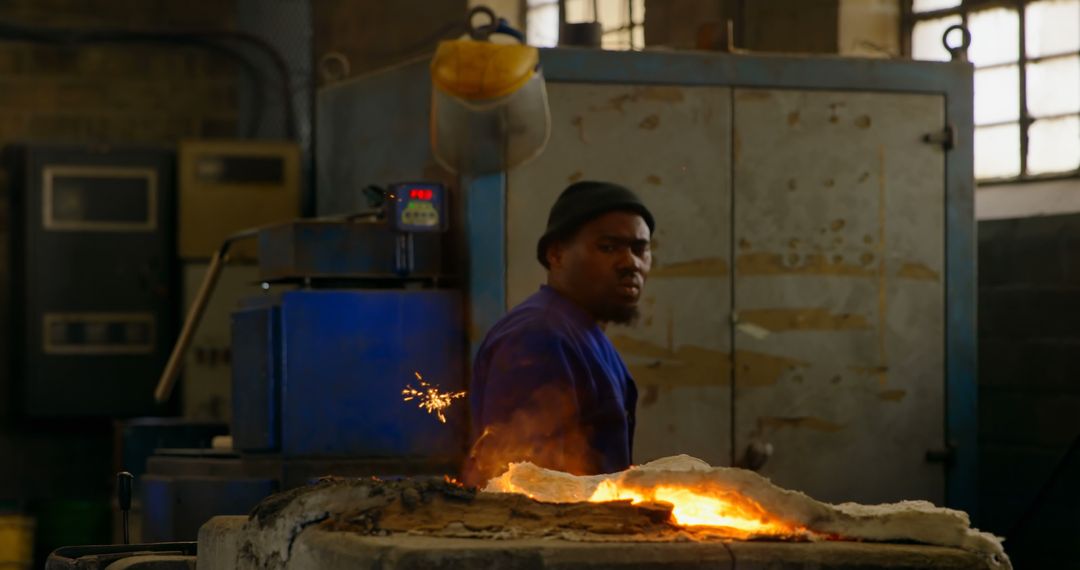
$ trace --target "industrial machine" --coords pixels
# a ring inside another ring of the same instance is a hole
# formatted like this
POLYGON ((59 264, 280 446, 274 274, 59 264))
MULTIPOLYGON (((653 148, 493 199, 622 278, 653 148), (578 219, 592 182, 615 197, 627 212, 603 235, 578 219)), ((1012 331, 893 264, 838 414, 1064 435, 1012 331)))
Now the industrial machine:
MULTIPOLYGON (((299 148, 295 143, 287 141, 253 140, 192 140, 182 140, 178 148, 179 228, 178 251, 182 259, 209 259, 225 238, 240 230, 298 217, 300 201, 300 183, 299 148)), ((249 244, 238 244, 231 250, 233 259, 253 257, 256 249, 249 244)))
MULTIPOLYGON (((454 473, 464 451, 464 406, 450 407, 441 418, 402 398, 406 389, 458 392, 463 388, 464 356, 463 304, 460 291, 443 287, 450 276, 443 253, 450 214, 448 187, 437 183, 405 183, 365 189, 365 207, 346 216, 329 219, 304 219, 268 226, 250 234, 257 239, 261 294, 244 299, 232 314, 232 443, 219 449, 160 449, 149 459, 142 483, 143 541, 193 540, 200 524, 216 514, 245 514, 256 502, 272 492, 302 485, 320 476, 395 476, 454 473)), ((158 391, 159 398, 167 398, 193 324, 191 315, 158 391)), ((227 243, 212 259, 204 289, 215 279, 227 243)), ((193 305, 196 314, 206 304, 203 290, 193 305)))
MULTIPOLYGON (((241 230, 286 221, 300 216, 300 152, 296 142, 269 140, 212 140, 191 139, 179 141, 177 164, 178 224, 177 254, 180 259, 181 287, 185 312, 189 310, 209 268, 209 259, 227 237, 241 230)), ((240 299, 258 293, 259 281, 254 240, 236 243, 230 250, 228 269, 218 277, 204 317, 195 331, 184 362, 180 396, 182 415, 186 418, 201 421, 228 421, 231 408, 231 351, 229 314, 240 299)))
POLYGON ((6 148, 9 188, 0 203, 5 221, 0 244, 0 321, 4 329, 0 336, 0 377, 11 401, 10 414, 27 417, 147 415, 161 411, 147 392, 151 381, 164 363, 174 336, 176 289, 172 254, 174 230, 173 153, 171 149, 44 145, 22 145, 6 148))

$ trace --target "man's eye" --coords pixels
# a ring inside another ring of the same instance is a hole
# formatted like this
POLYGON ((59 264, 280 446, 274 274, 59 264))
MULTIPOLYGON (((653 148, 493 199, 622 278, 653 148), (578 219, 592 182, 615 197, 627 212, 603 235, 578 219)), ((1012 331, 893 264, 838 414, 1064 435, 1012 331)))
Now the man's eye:
POLYGON ((599 247, 600 250, 605 253, 612 253, 616 251, 617 246, 610 244, 601 244, 599 247))

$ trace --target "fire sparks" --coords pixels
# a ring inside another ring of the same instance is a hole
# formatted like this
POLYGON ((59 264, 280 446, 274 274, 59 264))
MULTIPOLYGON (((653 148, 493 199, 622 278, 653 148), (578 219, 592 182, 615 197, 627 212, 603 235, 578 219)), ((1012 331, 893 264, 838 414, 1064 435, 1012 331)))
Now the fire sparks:
POLYGON ((687 487, 671 485, 660 485, 647 489, 633 489, 622 486, 611 480, 603 480, 589 499, 590 502, 629 500, 634 504, 646 502, 663 502, 673 504, 672 517, 679 526, 694 527, 707 527, 720 530, 722 534, 735 538, 745 538, 766 536, 783 537, 794 537, 807 534, 807 530, 800 526, 770 519, 768 513, 754 501, 735 493, 709 494, 698 493, 687 487))
POLYGON ((419 389, 407 385, 402 391, 404 401, 417 400, 417 406, 430 414, 434 413, 441 423, 446 423, 445 410, 452 404, 453 400, 466 396, 466 391, 452 392, 440 392, 438 387, 427 383, 418 372, 414 372, 419 384, 419 389))

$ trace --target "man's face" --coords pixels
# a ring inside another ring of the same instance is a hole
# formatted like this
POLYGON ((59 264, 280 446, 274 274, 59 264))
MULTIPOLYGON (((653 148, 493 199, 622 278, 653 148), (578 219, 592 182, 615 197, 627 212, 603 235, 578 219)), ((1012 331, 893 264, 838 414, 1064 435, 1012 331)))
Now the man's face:
POLYGON ((549 282, 586 310, 599 322, 631 323, 638 315, 637 305, 646 279, 651 267, 650 232, 644 219, 636 213, 625 211, 612 211, 588 222, 571 238, 561 243, 554 243, 548 248, 547 259, 550 267, 549 282))

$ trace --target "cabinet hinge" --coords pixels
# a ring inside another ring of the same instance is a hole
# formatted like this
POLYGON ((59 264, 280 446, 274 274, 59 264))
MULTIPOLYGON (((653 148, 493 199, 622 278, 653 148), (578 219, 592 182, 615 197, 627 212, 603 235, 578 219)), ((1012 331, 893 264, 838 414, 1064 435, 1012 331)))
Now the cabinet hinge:
POLYGON ((924 135, 923 141, 927 143, 941 145, 943 149, 947 151, 953 149, 956 143, 956 129, 954 125, 950 123, 941 131, 924 135))

